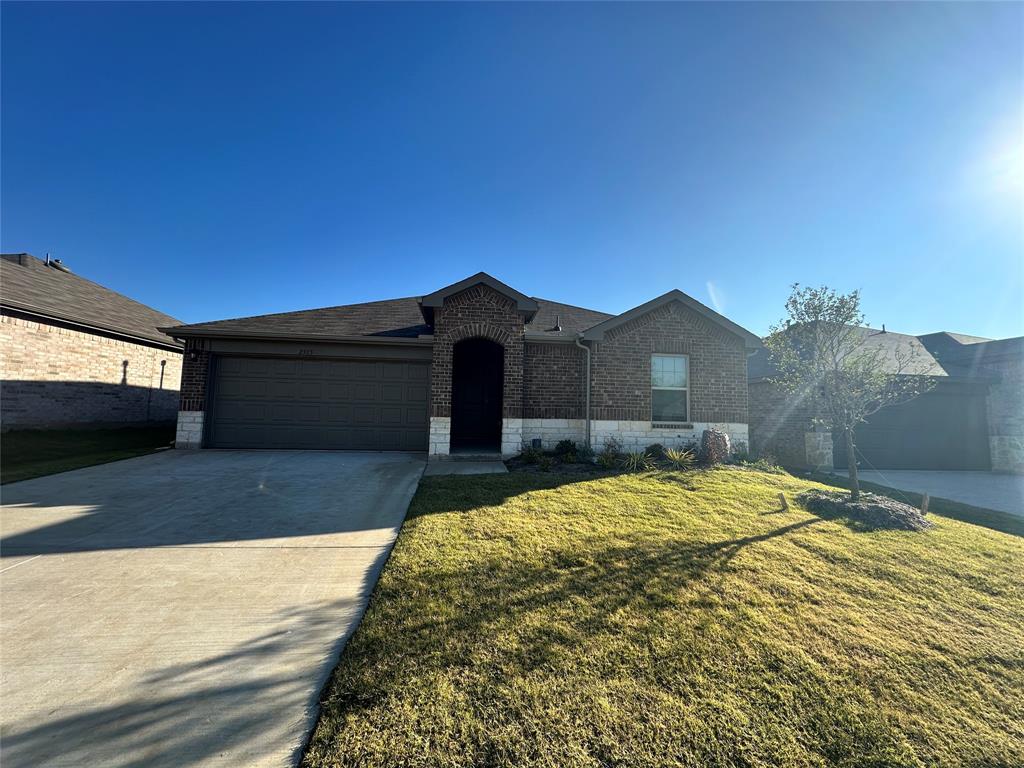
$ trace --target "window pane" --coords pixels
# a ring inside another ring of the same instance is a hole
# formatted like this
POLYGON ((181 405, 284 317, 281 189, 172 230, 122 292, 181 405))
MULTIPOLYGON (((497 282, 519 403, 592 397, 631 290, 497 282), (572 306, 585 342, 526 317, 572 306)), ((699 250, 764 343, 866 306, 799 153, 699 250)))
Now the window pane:
POLYGON ((687 422, 686 401, 686 390, 652 390, 652 421, 659 422, 687 422))
POLYGON ((652 356, 652 387, 686 387, 688 378, 687 373, 687 361, 686 357, 662 356, 652 356))

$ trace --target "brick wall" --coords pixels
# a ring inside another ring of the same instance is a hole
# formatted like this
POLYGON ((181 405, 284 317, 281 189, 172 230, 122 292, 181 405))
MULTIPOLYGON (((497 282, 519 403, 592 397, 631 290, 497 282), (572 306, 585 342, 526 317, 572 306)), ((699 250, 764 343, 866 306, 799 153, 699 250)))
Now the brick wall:
POLYGON ((524 347, 523 384, 523 416, 528 419, 584 419, 585 353, 573 344, 528 343, 524 347))
POLYGON ((2 314, 0 318, 0 399, 3 429, 97 424, 104 425, 172 421, 177 411, 181 368, 180 353, 45 323, 10 314, 2 314))
MULTIPOLYGON (((802 398, 787 395, 776 385, 766 381, 749 383, 750 412, 749 427, 751 453, 756 457, 768 456, 784 466, 804 468, 817 464, 831 464, 831 455, 828 462, 821 460, 820 451, 809 457, 807 434, 815 432, 812 421, 813 411, 802 398)), ((827 435, 828 448, 831 449, 831 433, 822 433, 827 435)))
POLYGON ((484 285, 477 285, 445 299, 443 307, 435 309, 433 356, 431 375, 431 417, 447 418, 451 415, 452 361, 454 345, 462 340, 477 337, 487 338, 504 346, 503 418, 522 418, 523 395, 524 323, 512 300, 484 285))
POLYGON ((687 354, 690 367, 689 420, 695 422, 747 424, 748 418, 746 352, 743 340, 725 331, 678 302, 671 302, 608 332, 604 340, 594 345, 592 361, 592 418, 602 420, 651 421, 650 358, 652 353, 687 354))
POLYGON ((186 343, 181 382, 180 411, 205 411, 208 377, 210 365, 210 355, 206 348, 205 342, 201 340, 189 339, 186 343))

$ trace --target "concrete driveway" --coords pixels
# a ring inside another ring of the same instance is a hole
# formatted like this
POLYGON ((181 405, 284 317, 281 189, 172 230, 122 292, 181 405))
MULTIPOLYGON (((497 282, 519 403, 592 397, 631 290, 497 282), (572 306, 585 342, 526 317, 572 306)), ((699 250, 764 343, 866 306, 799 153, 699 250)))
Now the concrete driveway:
MULTIPOLYGON (((876 470, 860 469, 858 473, 859 479, 892 488, 920 493, 928 492, 931 496, 957 501, 978 507, 1000 511, 1024 517, 1024 476, 977 471, 876 470)), ((846 470, 836 470, 836 474, 847 475, 846 470)))
POLYGON ((400 527, 425 463, 421 455, 320 452, 173 451, 3 486, 0 519, 0 763, 6 768, 45 766, 281 766, 294 764, 316 717, 318 695, 359 617, 400 527))

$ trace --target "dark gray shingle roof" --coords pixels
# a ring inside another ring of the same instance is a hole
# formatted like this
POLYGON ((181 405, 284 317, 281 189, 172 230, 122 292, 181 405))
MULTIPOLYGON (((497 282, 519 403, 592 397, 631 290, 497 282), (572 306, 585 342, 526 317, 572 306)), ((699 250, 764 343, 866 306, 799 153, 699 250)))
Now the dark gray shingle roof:
MULTIPOLYGON (((253 335, 269 337, 333 338, 363 336, 376 336, 394 338, 415 338, 432 332, 423 317, 417 296, 396 299, 223 320, 189 325, 168 329, 171 334, 190 335, 253 335)), ((539 308, 526 327, 528 332, 553 337, 570 336, 611 316, 600 312, 534 298, 539 308), (557 317, 562 332, 552 331, 557 317)))
POLYGON ((116 334, 172 346, 179 346, 157 328, 179 324, 179 320, 79 276, 47 265, 30 254, 3 254, 0 258, 0 305, 11 309, 95 328, 116 334))
POLYGON ((322 337, 326 339, 356 336, 375 336, 405 338, 413 338, 431 331, 424 321, 416 296, 380 301, 222 320, 181 326, 167 329, 169 333, 186 335, 256 335, 311 338, 322 337))

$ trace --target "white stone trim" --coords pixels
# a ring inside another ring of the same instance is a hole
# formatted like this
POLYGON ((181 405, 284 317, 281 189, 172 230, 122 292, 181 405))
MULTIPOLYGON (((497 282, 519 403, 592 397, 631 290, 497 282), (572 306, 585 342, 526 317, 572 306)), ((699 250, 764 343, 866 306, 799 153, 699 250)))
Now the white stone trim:
POLYGON ((522 449, 524 420, 520 418, 506 418, 502 420, 501 453, 503 457, 510 457, 519 454, 522 449))
POLYGON ((199 411, 178 411, 175 447, 179 449, 197 449, 202 447, 203 428, 205 417, 205 412, 199 411))
POLYGON ((429 456, 436 457, 448 456, 450 452, 450 443, 451 421, 450 417, 435 417, 431 416, 429 424, 429 456))
POLYGON ((561 440, 571 440, 580 445, 585 444, 586 434, 585 419, 550 419, 532 418, 522 420, 522 442, 529 444, 534 439, 541 439, 543 450, 553 450, 561 440))
POLYGON ((833 443, 831 431, 813 431, 805 433, 805 453, 807 464, 816 470, 833 468, 833 443))
POLYGON ((714 429, 728 434, 733 452, 747 450, 749 445, 748 425, 744 423, 704 423, 694 422, 690 429, 674 428, 653 428, 650 421, 633 421, 593 420, 591 424, 592 445, 595 450, 600 451, 609 437, 614 437, 624 449, 629 451, 640 450, 656 443, 669 447, 680 447, 692 443, 699 443, 705 429, 714 429))

